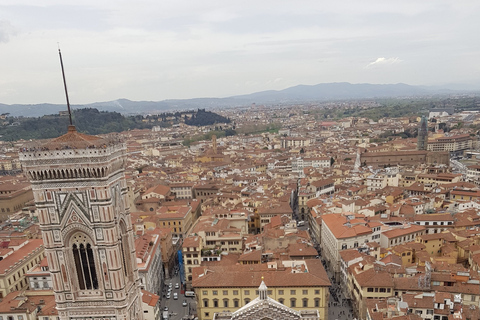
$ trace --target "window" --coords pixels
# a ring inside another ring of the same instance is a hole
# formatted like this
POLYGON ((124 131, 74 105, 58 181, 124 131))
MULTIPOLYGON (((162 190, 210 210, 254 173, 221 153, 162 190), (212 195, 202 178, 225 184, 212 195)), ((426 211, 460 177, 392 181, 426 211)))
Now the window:
POLYGON ((249 290, 245 290, 244 293, 244 295, 250 295, 250 291, 249 290))
POLYGON ((203 291, 202 292, 203 295, 208 295, 208 291, 205 290, 203 291))
POLYGON ((223 302, 223 306, 224 308, 228 308, 229 302, 228 304, 228 299, 224 299, 223 302))
POLYGON ((281 298, 277 300, 282 304, 284 304, 284 300, 285 299, 281 298))
POLYGON ((373 292, 374 291, 373 288, 367 288, 367 292, 373 292))
POLYGON ((203 301, 203 305, 204 307, 208 307, 209 306, 209 302, 208 299, 204 299, 203 301))
POLYGON ((213 301, 213 307, 218 308, 218 301, 219 300, 215 299, 213 301))
POLYGON ((76 268, 78 280, 78 283, 80 290, 98 289, 98 283, 93 251, 91 247, 91 244, 87 242, 87 237, 79 235, 74 237, 75 242, 72 247, 72 250, 76 268))
POLYGON ((212 293, 214 295, 218 295, 218 291, 217 290, 213 290, 212 293))
POLYGON ((302 307, 306 308, 307 306, 308 308, 308 299, 304 298, 303 300, 302 298, 302 307))
POLYGON ((320 294, 320 290, 316 290, 314 291, 315 295, 319 295, 320 294))
POLYGON ((297 299, 293 298, 290 300, 290 307, 295 308, 296 306, 296 300, 297 299))
POLYGON ((249 303, 250 301, 249 297, 248 299, 247 297, 245 300, 244 298, 245 305, 249 303))
POLYGON ((309 294, 308 293, 308 290, 302 290, 302 294, 305 295, 309 294))
POLYGON ((317 298, 315 299, 314 300, 314 307, 319 308, 320 306, 320 300, 321 299, 317 298))
POLYGON ((284 290, 279 290, 278 293, 279 295, 283 295, 284 294, 284 290))
POLYGON ((223 290, 222 294, 223 292, 223 295, 228 295, 228 290, 223 290))
POLYGON ((237 308, 239 307, 239 300, 238 299, 234 299, 233 301, 234 303, 234 307, 237 308))
POLYGON ((238 290, 233 290, 233 295, 238 295, 239 291, 238 293, 238 290))
POLYGON ((296 290, 290 290, 290 294, 293 295, 297 294, 296 293, 296 290))

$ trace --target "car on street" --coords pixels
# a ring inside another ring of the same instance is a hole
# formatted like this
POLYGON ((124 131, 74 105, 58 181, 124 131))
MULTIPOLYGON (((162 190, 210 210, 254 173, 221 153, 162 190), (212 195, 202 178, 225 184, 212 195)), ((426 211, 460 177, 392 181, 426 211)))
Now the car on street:
POLYGON ((182 304, 183 306, 187 306, 187 302, 185 299, 182 304))
POLYGON ((169 299, 170 299, 171 296, 170 293, 167 293, 166 298, 169 299))
POLYGON ((179 289, 179 283, 176 283, 175 285, 175 289, 179 289))
POLYGON ((178 298, 178 293, 175 292, 173 295, 173 297, 176 301, 178 298))
POLYGON ((168 309, 168 306, 165 306, 164 309, 164 311, 168 311, 169 307, 168 309))

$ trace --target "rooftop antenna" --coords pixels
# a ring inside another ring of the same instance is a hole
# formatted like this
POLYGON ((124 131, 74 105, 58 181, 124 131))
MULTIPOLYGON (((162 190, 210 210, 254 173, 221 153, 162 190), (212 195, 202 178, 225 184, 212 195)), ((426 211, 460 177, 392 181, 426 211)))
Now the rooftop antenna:
POLYGON ((72 120, 72 116, 71 111, 69 100, 67 88, 65 76, 64 69, 61 52, 58 42, 58 49, 60 60, 62 72, 64 86, 66 98, 67 105, 69 117, 69 120, 70 126, 73 126, 72 120))

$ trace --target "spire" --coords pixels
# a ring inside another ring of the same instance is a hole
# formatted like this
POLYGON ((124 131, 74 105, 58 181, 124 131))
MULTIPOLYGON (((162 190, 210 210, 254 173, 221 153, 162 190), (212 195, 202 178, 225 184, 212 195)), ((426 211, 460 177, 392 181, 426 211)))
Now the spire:
MULTIPOLYGON (((61 65, 62 73, 63 80, 65 93, 66 97, 67 106, 69 115, 69 122, 70 126, 73 126, 72 117, 69 101, 68 93, 67 88, 65 76, 64 69, 60 47, 58 49, 60 60, 61 65)), ((70 127, 69 130, 70 132, 70 127)))
POLYGON ((427 120, 425 116, 422 116, 418 129, 417 140, 417 150, 427 150, 428 136, 428 129, 427 120))
POLYGON ((262 281, 260 285, 258 291, 259 289, 259 299, 262 300, 266 300, 268 296, 268 289, 266 285, 263 280, 264 280, 264 277, 262 275, 262 281))
POLYGON ((361 165, 360 150, 360 148, 357 148, 356 160, 355 161, 354 168, 354 172, 358 172, 361 165))

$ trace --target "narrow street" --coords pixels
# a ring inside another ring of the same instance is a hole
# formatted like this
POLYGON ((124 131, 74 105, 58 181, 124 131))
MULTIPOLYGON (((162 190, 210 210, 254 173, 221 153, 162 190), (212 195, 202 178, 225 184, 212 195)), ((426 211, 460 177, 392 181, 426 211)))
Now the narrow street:
POLYGON ((168 307, 169 320, 180 320, 185 317, 196 313, 196 302, 194 297, 185 297, 185 296, 180 287, 180 278, 178 273, 169 279, 166 279, 165 284, 163 291, 162 303, 161 304, 162 310, 161 315, 165 311, 165 307, 168 307), (170 297, 167 299, 170 282, 172 284, 171 289, 170 297), (174 300, 174 294, 176 293, 178 298, 174 300), (175 289, 177 283, 179 288, 175 289))
MULTIPOLYGON (((328 307, 329 312, 328 316, 328 320, 334 320, 355 319, 353 311, 350 300, 346 299, 342 290, 342 288, 339 284, 334 281, 333 272, 331 272, 322 255, 322 251, 318 245, 316 245, 317 251, 322 260, 322 263, 326 271, 332 285, 330 289, 330 293, 328 307)), ((308 230, 308 222, 306 222, 304 226, 298 229, 308 230)))
POLYGON ((355 319, 353 315, 353 310, 350 304, 349 300, 345 299, 344 295, 340 286, 334 282, 331 272, 326 271, 329 276, 332 286, 330 289, 329 307, 329 311, 328 320, 334 320, 355 319))

